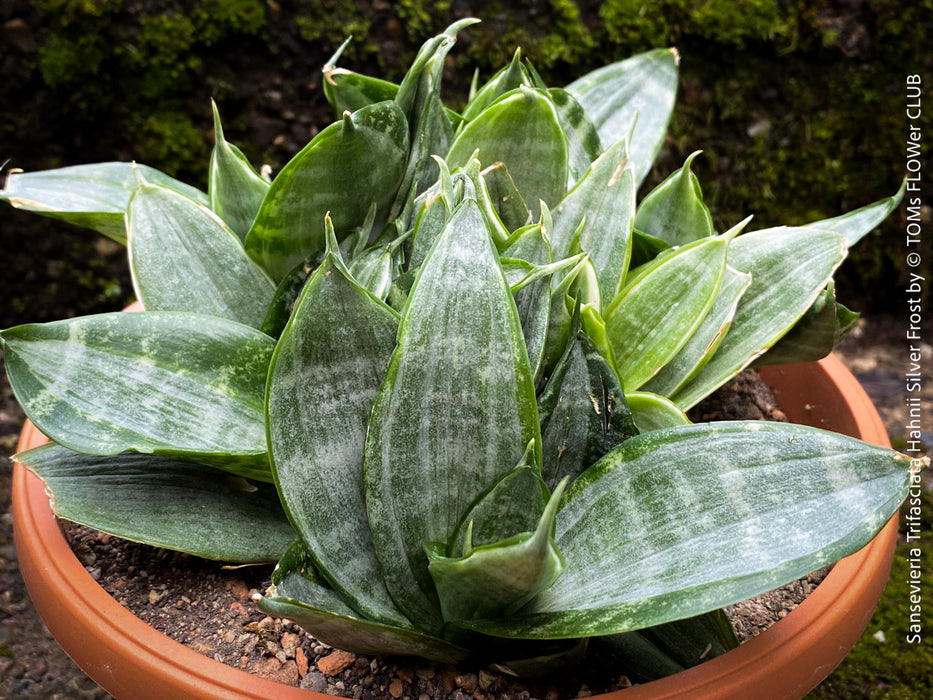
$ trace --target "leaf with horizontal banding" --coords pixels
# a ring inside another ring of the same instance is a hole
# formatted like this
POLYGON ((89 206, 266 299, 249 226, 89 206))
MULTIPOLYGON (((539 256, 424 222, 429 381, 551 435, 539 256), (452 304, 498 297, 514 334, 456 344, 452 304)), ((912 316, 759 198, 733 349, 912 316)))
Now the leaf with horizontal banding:
POLYGON ((677 354, 700 324, 714 302, 724 278, 729 237, 717 235, 686 246, 641 268, 629 282, 605 313, 607 335, 612 346, 616 369, 626 391, 637 390, 677 354))
POLYGON ((462 517, 479 495, 515 466, 530 441, 540 444, 533 380, 516 308, 484 219, 474 200, 466 199, 455 212, 422 265, 402 316, 397 345, 371 414, 364 452, 364 491, 373 540, 389 590, 401 609, 423 630, 437 630, 442 624, 422 543, 449 541, 462 517))
POLYGON ((568 140, 569 153, 568 188, 572 187, 585 174, 591 163, 597 159, 603 151, 601 140, 598 132, 583 108, 572 94, 562 88, 549 88, 548 93, 556 106, 561 123, 568 140))
POLYGON ((362 456, 368 418, 395 342, 399 316, 355 282, 335 252, 335 240, 317 271, 309 278, 294 312, 279 341, 270 368, 267 401, 267 428, 273 473, 289 517, 308 548, 318 569, 354 608, 369 618, 405 627, 410 625, 391 600, 381 578, 369 531, 362 491, 362 456))
POLYGON ((275 341, 258 330, 213 316, 176 312, 100 314, 44 324, 21 325, 0 333, 6 368, 15 393, 30 419, 51 439, 71 449, 91 454, 112 455, 128 450, 194 460, 254 478, 270 481, 266 448, 263 402, 266 376, 275 341))
POLYGON ((198 190, 148 166, 119 162, 108 162, 26 173, 15 171, 10 173, 0 195, 0 200, 8 201, 14 207, 96 230, 121 244, 127 242, 124 216, 127 206, 141 179, 148 183, 163 186, 178 192, 202 204, 208 205, 208 197, 198 190))
POLYGON ((445 159, 452 166, 463 166, 479 150, 478 158, 485 168, 501 161, 505 164, 518 190, 531 209, 534 220, 540 216, 539 199, 549 203, 557 202, 563 197, 567 187, 569 160, 568 144, 553 102, 544 91, 521 87, 498 99, 472 121, 467 123, 456 137, 445 159))
POLYGON ((281 170, 273 181, 245 241, 246 251, 278 282, 300 262, 325 247, 324 216, 329 212, 339 234, 346 234, 366 221, 373 201, 377 203, 376 225, 383 219, 394 198, 406 166, 408 155, 408 124, 402 111, 393 100, 365 107, 324 129, 281 170))
POLYGON ((105 457, 79 453, 51 443, 16 455, 16 460, 40 477, 51 495, 53 510, 57 516, 125 539, 223 561, 241 563, 275 562, 296 536, 284 513, 276 491, 270 484, 254 484, 204 465, 131 452, 105 457))
POLYGON ((765 352, 795 325, 825 288, 847 251, 844 239, 837 233, 816 229, 780 227, 747 233, 736 238, 729 246, 728 263, 734 268, 752 275, 752 283, 741 299, 729 330, 716 352, 698 374, 672 399, 685 411, 714 391, 765 352))
POLYGON ((677 89, 679 57, 675 49, 656 49, 597 69, 581 77, 566 87, 584 108, 589 118, 596 127, 603 144, 615 143, 631 133, 630 156, 634 164, 636 184, 640 184, 650 170, 664 139, 673 109, 677 89))
POLYGON ((275 286, 265 273, 246 253, 234 232, 207 207, 164 187, 142 184, 129 202, 127 213, 128 252, 134 287, 137 297, 146 309, 152 311, 184 311, 209 314, 259 328, 275 293, 275 286))
POLYGON ((891 450, 833 433, 803 426, 755 421, 739 421, 686 426, 645 433, 628 440, 587 471, 568 492, 557 520, 556 542, 567 564, 560 578, 519 613, 506 620, 483 620, 463 624, 479 632, 513 638, 567 638, 625 632, 700 614, 773 589, 854 552, 866 544, 894 514, 908 492, 910 459, 891 450))

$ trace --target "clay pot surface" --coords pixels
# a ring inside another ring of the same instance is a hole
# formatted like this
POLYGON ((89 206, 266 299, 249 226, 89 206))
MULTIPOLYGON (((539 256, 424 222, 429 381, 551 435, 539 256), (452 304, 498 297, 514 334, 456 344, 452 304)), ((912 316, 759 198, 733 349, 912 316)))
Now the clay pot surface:
MULTIPOLYGON (((88 675, 118 699, 161 700, 170 696, 191 699, 231 699, 324 700, 330 696, 284 685, 229 667, 168 638, 131 614, 96 583, 73 554, 50 508, 42 482, 16 463, 13 488, 14 535, 22 574, 35 606, 57 641, 88 675)), ((866 627, 888 579, 897 535, 896 516, 865 548, 836 564, 826 578, 802 604, 764 633, 724 655, 676 675, 633 688, 596 696, 600 700, 692 699, 741 700, 798 700, 823 680, 846 655, 866 627)), ((819 362, 767 368, 761 372, 790 421, 829 429, 877 444, 889 446, 885 428, 866 393, 838 358, 831 356, 819 362)), ((28 421, 20 436, 19 451, 42 444, 47 439, 28 421)))

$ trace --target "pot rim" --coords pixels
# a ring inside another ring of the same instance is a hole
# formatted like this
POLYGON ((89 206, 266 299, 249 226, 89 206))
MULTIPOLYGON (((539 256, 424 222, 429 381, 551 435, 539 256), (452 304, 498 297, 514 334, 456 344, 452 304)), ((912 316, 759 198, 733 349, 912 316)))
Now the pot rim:
MULTIPOLYGON (((52 511, 42 481, 15 462, 13 486, 14 536, 22 574, 36 607, 55 639, 90 677, 116 697, 143 699, 164 697, 323 700, 331 697, 255 676, 207 657, 165 636, 129 612, 97 584, 73 554, 52 511)), ((866 547, 836 564, 826 578, 808 598, 771 628, 726 654, 675 675, 632 688, 596 696, 593 700, 657 700, 689 697, 745 700, 751 687, 768 688, 772 698, 799 699, 822 681, 846 655, 866 627, 888 578, 897 536, 897 515, 866 547)), ((764 368, 761 372, 792 421, 833 429, 878 444, 890 446, 883 423, 866 393, 838 357, 830 356, 816 363, 764 368), (843 410, 830 409, 831 394, 847 397, 843 410), (819 397, 802 403, 794 401, 805 395, 819 397)), ((27 420, 16 451, 42 444, 46 438, 27 420)))

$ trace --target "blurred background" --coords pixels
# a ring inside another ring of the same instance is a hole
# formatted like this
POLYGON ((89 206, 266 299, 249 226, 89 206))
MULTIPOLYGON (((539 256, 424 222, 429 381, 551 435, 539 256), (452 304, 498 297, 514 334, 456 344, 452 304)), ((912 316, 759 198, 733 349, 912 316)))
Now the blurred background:
MULTIPOLYGON (((445 100, 455 108, 464 104, 475 69, 482 81, 507 62, 519 45, 549 85, 562 86, 589 70, 653 47, 676 46, 681 56, 679 94, 667 141, 640 195, 680 166, 692 151, 703 150, 692 166, 720 231, 753 214, 753 229, 829 218, 896 193, 906 171, 906 76, 921 74, 925 103, 921 120, 925 189, 923 267, 913 272, 933 277, 930 142, 933 138, 933 0, 778 0, 536 1, 402 0, 1 0, 0 5, 0 164, 29 171, 92 162, 135 159, 204 189, 213 137, 210 98, 219 105, 227 139, 240 147, 257 167, 267 163, 275 172, 335 117, 323 97, 320 68, 349 34, 354 36, 339 65, 398 82, 422 42, 460 17, 475 16, 484 21, 460 34, 445 73, 445 100)), ((0 210, 0 328, 121 308, 133 298, 123 248, 97 234, 5 207, 0 210)), ((902 207, 856 247, 837 276, 838 300, 865 315, 855 336, 842 352, 883 410, 896 444, 902 436, 904 343, 905 211, 902 207)), ((59 653, 32 614, 17 574, 7 518, 0 547, 0 697, 103 697, 59 653)), ((933 654, 929 641, 911 648, 902 643, 898 562, 889 589, 893 608, 873 621, 858 649, 812 698, 933 698, 933 654)), ((0 458, 12 453, 22 418, 6 384, 0 384, 0 458)), ((933 543, 925 548, 927 617, 933 616, 933 543)), ((8 504, 9 461, 3 459, 1 481, 8 504)))

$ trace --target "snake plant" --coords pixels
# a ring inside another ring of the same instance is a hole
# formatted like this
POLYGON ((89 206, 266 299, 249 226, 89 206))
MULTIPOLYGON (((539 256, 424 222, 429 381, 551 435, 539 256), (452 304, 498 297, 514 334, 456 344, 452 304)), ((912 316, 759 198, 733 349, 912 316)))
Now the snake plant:
POLYGON ((845 436, 798 425, 745 421, 691 424, 684 412, 750 365, 815 359, 827 353, 854 316, 835 301, 832 276, 850 246, 893 210, 903 194, 809 226, 717 231, 691 167, 697 153, 653 189, 637 195, 664 138, 676 92, 678 55, 673 49, 654 50, 597 70, 562 88, 548 87, 520 51, 456 112, 439 97, 445 59, 466 19, 426 42, 399 85, 327 63, 322 84, 337 117, 269 181, 224 137, 217 106, 207 194, 146 166, 115 162, 9 175, 0 197, 14 206, 91 228, 125 244, 141 313, 112 313, 12 328, 0 334, 9 379, 28 416, 53 442, 16 457, 46 482, 57 515, 130 539, 231 562, 279 562, 260 609, 295 620, 321 641, 356 652, 414 655, 451 662, 471 659, 528 675, 583 654, 588 640, 616 650, 647 677, 690 665, 736 645, 720 608, 781 585, 858 550, 890 519, 908 491, 909 459, 845 436))

